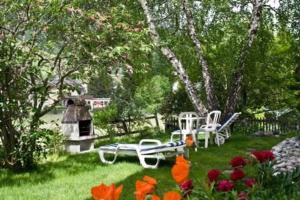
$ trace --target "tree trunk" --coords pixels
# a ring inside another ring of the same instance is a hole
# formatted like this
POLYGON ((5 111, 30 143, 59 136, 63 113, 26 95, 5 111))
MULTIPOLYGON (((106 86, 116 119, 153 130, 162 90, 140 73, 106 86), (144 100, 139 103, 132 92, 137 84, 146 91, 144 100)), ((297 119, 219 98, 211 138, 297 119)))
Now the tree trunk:
POLYGON ((218 109, 219 107, 219 103, 216 96, 214 92, 212 79, 211 75, 209 71, 209 67, 207 62, 203 55, 202 46, 200 41, 197 37, 194 24, 195 24, 194 21, 191 10, 189 5, 188 0, 182 0, 183 10, 185 14, 187 22, 187 26, 189 35, 194 45, 197 55, 199 59, 199 65, 201 66, 202 70, 202 75, 206 94, 207 104, 209 110, 218 109))
POLYGON ((140 3, 144 11, 147 21, 149 27, 150 35, 153 41, 154 45, 160 49, 162 53, 170 62, 177 73, 180 79, 183 83, 186 91, 190 100, 191 100, 192 104, 197 112, 201 115, 203 115, 207 112, 206 108, 198 97, 195 89, 191 81, 190 80, 188 75, 183 67, 182 63, 181 62, 172 51, 172 50, 165 46, 161 45, 160 38, 159 34, 157 33, 155 25, 152 19, 152 15, 151 14, 146 0, 139 0, 140 3))
POLYGON ((2 118, 4 115, 1 116, 1 139, 3 144, 4 150, 5 159, 4 161, 5 166, 9 168, 15 168, 13 169, 19 168, 21 167, 20 163, 16 160, 14 155, 13 154, 14 151, 17 144, 17 133, 12 124, 10 120, 10 118, 2 118))
POLYGON ((248 56, 254 40, 257 34, 258 29, 260 24, 261 17, 263 4, 262 0, 253 0, 253 7, 251 20, 250 27, 248 31, 248 35, 247 40, 245 44, 242 49, 239 60, 238 64, 238 68, 236 72, 234 73, 232 82, 229 91, 227 99, 224 110, 224 117, 231 115, 234 113, 238 103, 239 95, 241 88, 241 84, 243 79, 244 71, 246 63, 246 60, 248 56))

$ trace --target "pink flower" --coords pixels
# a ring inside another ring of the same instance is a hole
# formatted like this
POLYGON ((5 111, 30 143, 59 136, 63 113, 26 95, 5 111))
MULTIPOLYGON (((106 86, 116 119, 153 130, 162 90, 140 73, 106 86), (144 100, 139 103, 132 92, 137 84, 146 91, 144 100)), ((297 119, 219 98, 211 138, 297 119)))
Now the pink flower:
POLYGON ((234 187, 234 184, 229 180, 222 180, 218 183, 217 188, 217 190, 223 192, 227 192, 231 191, 234 187))
POLYGON ((246 187, 251 188, 256 184, 256 180, 253 178, 249 178, 247 179, 246 179, 244 183, 245 183, 246 187))
POLYGON ((230 175, 230 179, 234 181, 242 179, 245 175, 245 174, 242 170, 238 169, 234 169, 234 170, 230 175))
POLYGON ((242 191, 238 193, 238 200, 247 200, 248 198, 248 194, 246 192, 242 191))
POLYGON ((271 152, 273 151, 266 150, 264 151, 256 151, 252 152, 252 156, 253 154, 255 158, 261 163, 263 163, 267 161, 271 161, 275 159, 275 157, 273 153, 271 152))
POLYGON ((233 158, 232 159, 230 162, 230 163, 233 168, 238 167, 242 167, 246 165, 246 161, 243 157, 239 156, 237 156, 233 158))
POLYGON ((221 171, 217 169, 213 169, 209 171, 207 175, 210 182, 213 182, 217 180, 221 173, 221 171))
POLYGON ((186 191, 191 191, 193 188, 193 184, 191 179, 189 180, 188 180, 179 185, 181 189, 181 190, 186 191))

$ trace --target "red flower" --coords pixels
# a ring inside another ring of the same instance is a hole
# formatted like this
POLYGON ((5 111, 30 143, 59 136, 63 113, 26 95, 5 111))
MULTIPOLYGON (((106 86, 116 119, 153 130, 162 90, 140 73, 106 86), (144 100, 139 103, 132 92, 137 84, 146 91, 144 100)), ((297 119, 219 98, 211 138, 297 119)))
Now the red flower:
POLYGON ((233 158, 230 162, 231 166, 234 168, 238 167, 242 167, 246 165, 246 161, 243 157, 239 156, 237 156, 233 158))
POLYGON ((265 157, 266 160, 270 160, 270 161, 275 159, 275 157, 272 151, 264 151, 265 157))
POLYGON ((189 180, 188 180, 179 185, 181 189, 181 190, 186 191, 191 191, 193 188, 193 184, 191 179, 189 180))
POLYGON ((238 193, 238 200, 247 200, 248 198, 248 196, 246 192, 242 191, 238 193))
POLYGON ((252 156, 253 154, 255 158, 261 163, 263 163, 267 161, 271 161, 275 159, 275 157, 273 153, 271 152, 273 151, 264 150, 266 151, 256 151, 252 152, 252 156))
POLYGON ((253 178, 249 178, 247 179, 246 179, 244 183, 245 183, 246 187, 251 188, 256 184, 256 180, 253 178))
POLYGON ((234 170, 230 175, 230 179, 234 181, 242 179, 245 175, 245 174, 242 170, 238 169, 234 169, 234 170))
POLYGON ((234 187, 234 184, 229 180, 222 180, 218 183, 217 188, 217 190, 223 192, 227 192, 231 191, 234 187))
POLYGON ((221 171, 217 169, 213 169, 209 171, 207 175, 210 182, 213 182, 217 180, 221 173, 221 171))

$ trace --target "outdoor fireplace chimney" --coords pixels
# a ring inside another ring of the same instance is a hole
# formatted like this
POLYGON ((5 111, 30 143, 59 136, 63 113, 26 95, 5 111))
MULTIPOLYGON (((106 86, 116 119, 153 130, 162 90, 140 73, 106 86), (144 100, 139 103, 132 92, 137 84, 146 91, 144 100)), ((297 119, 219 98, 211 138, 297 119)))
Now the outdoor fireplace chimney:
POLYGON ((77 153, 94 149, 94 139, 98 136, 94 135, 94 130, 93 126, 92 117, 86 105, 85 100, 79 98, 75 99, 67 99, 67 109, 64 114, 62 121, 62 129, 63 133, 66 138, 65 143, 65 150, 71 153, 77 153))

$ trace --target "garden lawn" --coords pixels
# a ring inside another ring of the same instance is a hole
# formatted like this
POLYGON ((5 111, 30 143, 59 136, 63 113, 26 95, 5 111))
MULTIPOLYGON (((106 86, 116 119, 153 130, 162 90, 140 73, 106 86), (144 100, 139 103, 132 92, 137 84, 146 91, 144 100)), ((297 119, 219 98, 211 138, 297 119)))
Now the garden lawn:
MULTIPOLYGON (((175 160, 162 161, 158 169, 143 169, 139 164, 137 158, 124 157, 117 160, 116 164, 112 165, 101 165, 97 152, 90 153, 77 155, 63 155, 52 159, 40 164, 37 169, 30 171, 17 173, 4 169, 0 169, 0 199, 11 200, 19 199, 22 200, 43 200, 47 199, 62 200, 91 199, 90 188, 102 182, 108 184, 115 183, 118 185, 123 183, 124 187, 120 200, 134 200, 135 181, 142 178, 145 174, 156 178, 158 182, 157 193, 160 195, 169 190, 177 190, 176 185, 171 176, 170 170, 175 160)), ((245 155, 250 151, 254 149, 260 150, 263 149, 269 149, 287 136, 275 137, 254 137, 242 135, 235 135, 223 145, 219 147, 212 145, 207 149, 199 149, 196 153, 192 148, 190 151, 190 159, 192 163, 191 173, 190 177, 193 179, 195 187, 206 187, 206 175, 208 170, 212 168, 226 169, 231 158, 236 155, 245 155)))

